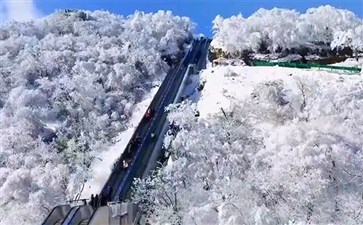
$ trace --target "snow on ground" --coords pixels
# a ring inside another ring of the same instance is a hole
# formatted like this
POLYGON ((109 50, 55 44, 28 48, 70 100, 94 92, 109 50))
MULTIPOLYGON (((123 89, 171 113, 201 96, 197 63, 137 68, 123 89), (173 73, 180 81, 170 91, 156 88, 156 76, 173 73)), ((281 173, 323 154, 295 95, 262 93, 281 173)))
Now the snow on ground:
MULTIPOLYGON (((198 102, 198 109, 200 112, 200 116, 205 118, 216 113, 221 112, 221 107, 225 110, 230 109, 235 101, 242 100, 250 95, 256 85, 264 81, 281 79, 294 90, 298 90, 296 82, 296 78, 319 77, 328 83, 336 83, 337 80, 343 79, 347 81, 351 80, 362 79, 360 75, 347 75, 342 71, 332 71, 313 69, 304 69, 277 67, 259 67, 237 66, 220 66, 212 67, 210 62, 205 70, 203 70, 199 73, 190 75, 186 83, 182 96, 193 102, 198 102), (197 91, 198 86, 204 82, 206 83, 202 92, 197 91)), ((345 62, 333 64, 343 66, 359 66, 363 63, 363 58, 357 60, 349 57, 345 62)))
POLYGON ((362 161, 360 151, 362 144, 360 137, 362 128, 361 112, 362 106, 362 76, 337 74, 329 71, 278 67, 221 66, 216 67, 208 67, 207 69, 189 77, 183 95, 196 104, 200 112, 201 120, 195 120, 193 112, 195 104, 183 103, 168 116, 183 128, 168 147, 174 155, 172 163, 170 159, 162 179, 171 181, 166 185, 153 188, 151 184, 144 195, 157 206, 151 208, 154 218, 171 218, 176 212, 161 207, 155 199, 168 193, 167 187, 172 187, 181 197, 178 203, 179 213, 184 221, 179 224, 211 224, 212 217, 214 224, 278 224, 312 224, 327 224, 336 216, 337 220, 333 224, 362 224, 362 217, 356 216, 355 211, 358 207, 360 192, 361 182, 355 174, 362 171, 362 161), (336 180, 338 184, 331 184, 332 161, 336 166, 335 174, 340 174, 336 180), (227 112, 234 111, 225 118, 208 116, 221 112, 221 106, 227 112), (315 205, 313 213, 306 209, 306 201, 315 205), (339 187, 339 197, 330 191, 333 187, 339 187), (199 92, 198 86, 206 80, 204 88, 199 92), (310 221, 304 222, 310 213, 314 215, 310 221), (340 207, 339 214, 335 212, 337 201, 340 207), (187 188, 181 184, 190 183, 187 188), (358 218, 353 223, 351 218, 358 218), (234 196, 229 199, 224 196, 234 196), (278 80, 283 82, 270 82, 278 80))
POLYGON ((256 85, 264 81, 281 79, 294 90, 298 90, 296 82, 296 78, 319 77, 322 80, 328 85, 330 83, 333 85, 338 80, 343 79, 347 81, 351 80, 362 79, 362 77, 358 75, 351 75, 347 76, 328 71, 310 70, 292 68, 274 67, 259 67, 237 66, 219 66, 215 67, 211 67, 201 72, 201 80, 206 80, 205 87, 201 94, 198 104, 198 109, 200 112, 200 116, 204 118, 221 111, 221 108, 228 111, 234 102, 233 100, 242 100, 250 95, 256 85))
POLYGON ((149 95, 147 95, 143 101, 135 105, 132 115, 129 122, 128 129, 123 132, 116 138, 117 142, 112 146, 110 147, 108 151, 102 152, 100 156, 94 160, 93 164, 91 165, 92 169, 92 178, 85 185, 84 189, 82 193, 81 198, 89 198, 92 194, 96 194, 100 192, 103 186, 106 182, 108 178, 111 173, 111 169, 116 160, 120 157, 133 134, 141 119, 151 102, 158 89, 159 85, 158 87, 153 88, 149 95))
POLYGON ((337 66, 341 66, 356 67, 363 68, 362 63, 363 65, 363 58, 358 58, 358 60, 354 58, 349 58, 343 62, 333 64, 331 65, 337 66))
POLYGON ((197 89, 199 84, 200 84, 200 74, 193 74, 189 76, 185 84, 185 87, 183 91, 182 96, 183 98, 187 98, 192 101, 196 103, 199 99, 199 94, 197 89))

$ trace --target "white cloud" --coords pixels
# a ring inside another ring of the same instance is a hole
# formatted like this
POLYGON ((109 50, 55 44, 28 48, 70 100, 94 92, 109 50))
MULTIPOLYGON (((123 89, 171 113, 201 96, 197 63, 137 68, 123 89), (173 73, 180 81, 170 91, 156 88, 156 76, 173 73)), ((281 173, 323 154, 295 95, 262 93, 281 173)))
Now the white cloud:
POLYGON ((6 21, 14 20, 19 21, 25 21, 34 19, 41 16, 41 15, 40 11, 36 8, 34 0, 3 0, 1 4, 0 15, 1 23, 3 23, 6 21))

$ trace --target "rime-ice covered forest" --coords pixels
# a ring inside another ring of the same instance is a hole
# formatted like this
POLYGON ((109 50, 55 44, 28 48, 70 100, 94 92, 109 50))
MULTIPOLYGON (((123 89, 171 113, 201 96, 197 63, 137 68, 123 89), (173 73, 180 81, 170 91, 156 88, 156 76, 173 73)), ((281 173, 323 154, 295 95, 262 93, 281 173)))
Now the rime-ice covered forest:
MULTIPOLYGON (((168 120, 179 132, 166 135, 164 143, 171 157, 167 166, 156 171, 147 180, 136 180, 132 199, 139 204, 150 225, 186 225, 299 224, 363 224, 363 138, 363 77, 328 71, 272 67, 250 67, 241 62, 240 66, 208 66, 206 70, 190 76, 186 90, 191 92, 183 102, 168 106, 168 120), (202 83, 203 89, 196 88, 202 83)), ((150 13, 136 12, 128 17, 101 11, 62 10, 42 18, 26 22, 10 22, 0 27, 0 224, 38 225, 52 207, 79 196, 86 182, 92 178, 92 164, 100 154, 115 144, 119 135, 130 127, 129 121, 135 111, 135 107, 151 90, 159 85, 173 64, 177 63, 192 40, 196 24, 188 18, 174 15, 169 11, 150 13)), ((213 35, 211 50, 220 51, 231 59, 240 59, 244 53, 288 55, 295 54, 327 56, 341 54, 352 58, 343 63, 362 68, 363 34, 363 20, 352 12, 330 6, 321 6, 302 13, 286 9, 261 9, 248 17, 238 15, 227 18, 217 17, 212 21, 213 35)))

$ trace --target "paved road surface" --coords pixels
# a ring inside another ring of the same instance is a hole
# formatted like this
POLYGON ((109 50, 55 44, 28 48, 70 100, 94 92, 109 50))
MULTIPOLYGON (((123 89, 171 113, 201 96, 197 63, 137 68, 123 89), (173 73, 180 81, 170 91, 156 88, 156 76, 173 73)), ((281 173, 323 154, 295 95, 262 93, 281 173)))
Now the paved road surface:
POLYGON ((177 93, 179 87, 189 64, 195 62, 199 65, 201 64, 199 60, 204 56, 204 62, 206 57, 205 56, 203 47, 205 48, 207 40, 195 40, 190 50, 181 62, 179 66, 173 68, 167 75, 150 105, 150 107, 155 109, 155 114, 150 122, 143 118, 136 130, 134 136, 137 132, 141 138, 141 142, 139 147, 134 149, 132 156, 133 159, 128 168, 126 169, 122 167, 122 162, 125 157, 120 158, 115 167, 108 180, 104 186, 100 194, 102 196, 106 196, 107 200, 112 201, 120 201, 125 199, 130 190, 134 178, 140 178, 144 172, 156 143, 154 139, 151 138, 151 132, 158 136, 162 128, 166 121, 166 112, 164 112, 164 108, 173 102, 177 93))

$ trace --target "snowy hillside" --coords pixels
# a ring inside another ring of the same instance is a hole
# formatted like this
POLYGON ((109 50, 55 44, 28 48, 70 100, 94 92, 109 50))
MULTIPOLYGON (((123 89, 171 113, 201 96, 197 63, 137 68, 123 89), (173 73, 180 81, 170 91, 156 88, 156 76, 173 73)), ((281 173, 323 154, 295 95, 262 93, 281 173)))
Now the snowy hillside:
POLYGON ((354 67, 363 68, 363 58, 353 59, 354 58, 349 58, 343 62, 339 63, 332 64, 335 66, 343 66, 354 67))
POLYGON ((220 48, 227 53, 237 54, 246 51, 250 51, 263 53, 272 52, 287 52, 296 53, 297 48, 303 51, 307 50, 302 48, 307 48, 315 54, 326 54, 327 48, 340 50, 349 47, 355 51, 363 52, 363 19, 359 18, 351 11, 340 9, 327 5, 309 9, 303 15, 293 10, 275 8, 270 10, 260 9, 246 19, 241 15, 224 18, 217 16, 213 22, 213 30, 214 34, 212 46, 216 48, 220 48))
POLYGON ((143 202, 142 206, 152 224, 192 224, 205 225, 216 224, 225 225, 258 224, 264 225, 271 224, 363 224, 361 189, 363 168, 363 141, 362 137, 363 123, 363 81, 361 76, 341 75, 324 71, 318 71, 273 67, 218 66, 208 69, 192 77, 195 89, 196 81, 205 82, 203 90, 198 94, 196 90, 187 101, 172 108, 168 118, 181 128, 169 149, 173 155, 172 163, 155 175, 154 180, 142 181, 135 195, 135 199, 143 202), (199 118, 195 117, 197 109, 200 113, 199 118))
POLYGON ((39 224, 40 221, 54 205, 63 203, 68 199, 74 198, 90 175, 90 164, 111 144, 119 133, 127 129, 136 103, 142 101, 146 95, 161 82, 169 68, 168 62, 177 59, 192 36, 194 25, 188 18, 175 16, 170 12, 160 11, 154 14, 147 14, 140 12, 124 17, 101 11, 79 11, 67 10, 57 12, 42 19, 31 22, 14 22, 0 28, 0 194, 0 224, 39 224))

